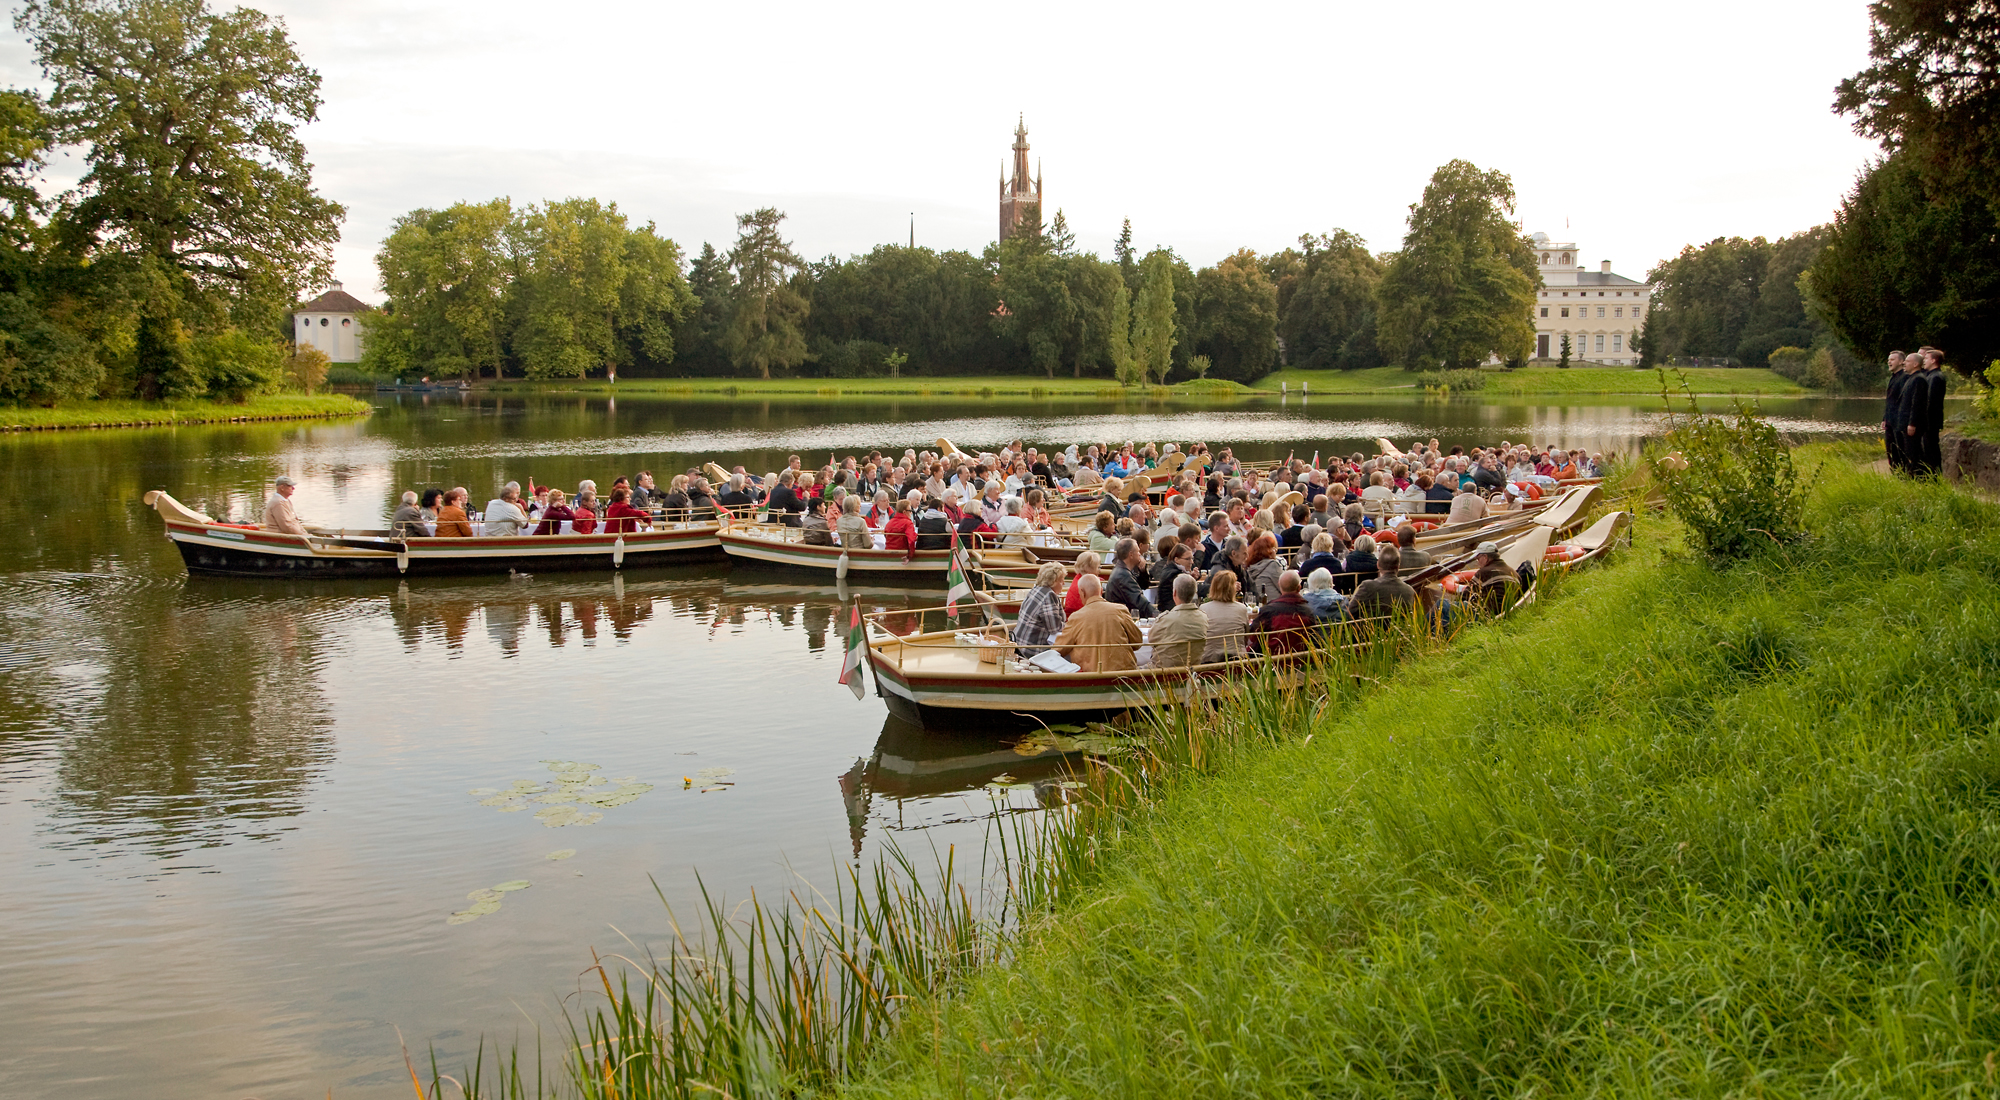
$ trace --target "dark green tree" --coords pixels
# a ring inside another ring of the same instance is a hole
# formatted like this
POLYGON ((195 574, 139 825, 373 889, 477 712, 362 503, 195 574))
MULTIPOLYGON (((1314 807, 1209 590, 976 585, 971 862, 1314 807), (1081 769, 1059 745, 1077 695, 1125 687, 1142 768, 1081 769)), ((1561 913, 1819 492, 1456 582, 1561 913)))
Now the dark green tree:
POLYGON ((1909 153, 1912 166, 1934 182, 1933 193, 1970 187, 1992 203, 2000 201, 2000 6, 1989 0, 1876 0, 1869 4, 1871 65, 1839 85, 1834 106, 1838 112, 1853 116, 1856 132, 1880 140, 1891 154, 1909 153))
POLYGON ((1277 367, 1277 293, 1254 250, 1241 249, 1214 266, 1197 272, 1195 282, 1196 315, 1195 354, 1208 356, 1215 377, 1249 383, 1277 367))
POLYGON ((1173 354, 1180 339, 1181 327, 1177 324, 1176 275, 1172 254, 1164 250, 1156 250, 1145 258, 1141 271, 1141 286, 1133 306, 1133 325, 1131 348, 1135 375, 1141 380, 1163 385, 1174 363, 1173 354))
POLYGON ((695 307, 684 317, 676 333, 677 365, 687 373, 714 376, 730 374, 731 366, 725 345, 734 297, 734 278, 726 256, 715 249, 712 244, 706 243, 690 265, 686 280, 697 301, 695 307))
POLYGON ((788 370, 803 362, 808 352, 802 328, 812 306, 805 292, 808 288, 793 277, 806 266, 780 234, 779 226, 786 216, 772 207, 737 217, 739 236, 729 255, 735 278, 731 324, 724 342, 732 364, 738 371, 755 371, 761 378, 769 378, 773 369, 788 370))
POLYGON ((997 247, 998 283, 1001 305, 993 324, 1002 336, 1022 347, 1032 367, 1051 378, 1064 358, 1065 345, 1078 316, 1064 276, 1064 261, 1053 254, 1043 233, 1030 230, 1030 220, 1025 218, 1021 226, 997 247))
POLYGON ((1811 265, 1803 285, 1813 309, 1854 353, 1871 364, 1883 362, 1888 352, 1929 344, 1947 349, 1950 364, 1976 378, 2000 351, 2000 218, 1985 197, 1973 189, 1932 190, 1914 153, 1901 152, 1871 166, 1844 201, 1822 251, 1811 265))
POLYGON ((1525 355, 1535 333, 1531 313, 1541 281, 1531 245, 1511 220, 1515 199, 1512 181, 1505 173, 1483 170, 1457 159, 1436 170, 1419 203, 1413 205, 1402 249, 1388 264, 1377 290, 1378 341, 1387 358, 1410 369, 1437 367, 1473 368, 1490 356, 1511 360, 1525 355))
POLYGON ((1272 267, 1277 297, 1279 335, 1283 340, 1288 365, 1305 369, 1356 369, 1378 366, 1383 362, 1376 335, 1376 295, 1384 265, 1368 250, 1362 237, 1338 228, 1331 234, 1300 236, 1300 250, 1287 249, 1272 267))
POLYGON ((1130 219, 1126 218, 1122 220, 1121 230, 1114 244, 1114 261, 1128 290, 1136 289, 1138 265, 1134 250, 1132 231, 1130 219))

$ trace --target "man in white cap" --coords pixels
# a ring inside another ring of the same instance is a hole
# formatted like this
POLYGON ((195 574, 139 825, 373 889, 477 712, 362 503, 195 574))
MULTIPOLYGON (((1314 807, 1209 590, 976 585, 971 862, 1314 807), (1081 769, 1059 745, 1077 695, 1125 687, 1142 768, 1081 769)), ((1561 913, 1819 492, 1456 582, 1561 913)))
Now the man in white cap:
POLYGON ((269 530, 298 535, 306 535, 307 531, 297 517, 289 498, 295 493, 295 481, 288 476, 282 475, 274 480, 274 491, 267 499, 264 509, 264 527, 269 530))

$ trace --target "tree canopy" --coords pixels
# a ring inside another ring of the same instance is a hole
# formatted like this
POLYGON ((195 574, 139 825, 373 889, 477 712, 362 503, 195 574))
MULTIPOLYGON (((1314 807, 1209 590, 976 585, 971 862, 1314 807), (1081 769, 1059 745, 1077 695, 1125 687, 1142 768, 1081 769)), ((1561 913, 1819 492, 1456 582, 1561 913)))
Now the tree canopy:
POLYGON ((1512 359, 1526 356, 1535 331, 1531 313, 1541 281, 1530 243, 1511 220, 1515 199, 1511 178, 1499 171, 1483 171, 1468 162, 1457 159, 1437 169, 1411 213, 1402 250, 1390 260, 1377 289, 1378 341, 1386 357, 1407 367, 1473 368, 1490 356, 1512 359))

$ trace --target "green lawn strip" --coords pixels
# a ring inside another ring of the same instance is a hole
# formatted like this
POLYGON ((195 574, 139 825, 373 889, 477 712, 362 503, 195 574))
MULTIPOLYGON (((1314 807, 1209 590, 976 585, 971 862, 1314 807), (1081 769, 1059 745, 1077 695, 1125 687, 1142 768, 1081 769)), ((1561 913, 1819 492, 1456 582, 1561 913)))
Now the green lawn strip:
POLYGON ((1580 572, 1523 617, 1470 631, 1443 655, 1410 664, 1361 702, 1323 720, 1308 743, 1245 753, 1212 778, 1182 781, 1113 836, 1099 869, 1031 931, 1011 965, 987 971, 933 1016, 918 1014, 849 1092, 865 1096, 1691 1095, 1986 1091, 2000 1029, 2000 695, 2000 509, 1938 485, 1910 485, 1849 468, 1857 449, 1823 472, 1809 509, 1815 541, 1782 557, 1720 571, 1682 556, 1671 521, 1642 516, 1638 546, 1608 568, 1580 572))
POLYGON ((512 379, 479 383, 478 390, 496 393, 574 393, 675 396, 872 398, 877 397, 1106 397, 1234 397, 1251 391, 1233 382, 1195 381, 1164 387, 1125 388, 1108 379, 1038 378, 1026 376, 920 377, 916 378, 822 379, 660 378, 624 379, 614 384, 598 379, 534 381, 512 379))
POLYGON ((369 415, 373 406, 357 397, 341 394, 311 395, 278 395, 254 398, 242 403, 195 401, 173 403, 115 400, 95 400, 66 403, 52 408, 0 406, 0 431, 166 426, 239 421, 336 418, 369 415))
MULTIPOLYGON (((1485 387, 1465 393, 1469 396, 1604 395, 1658 395, 1658 377, 1652 370, 1606 367, 1531 367, 1512 371, 1484 371, 1485 387)), ((1345 371, 1282 370, 1258 381, 1255 388, 1276 391, 1283 385, 1296 393, 1307 383, 1310 394, 1356 393, 1400 389, 1422 391, 1418 373, 1393 367, 1345 371)), ((1696 393, 1715 394, 1809 395, 1815 393, 1765 368, 1689 368, 1668 371, 1678 393, 1678 374, 1684 373, 1696 393)))

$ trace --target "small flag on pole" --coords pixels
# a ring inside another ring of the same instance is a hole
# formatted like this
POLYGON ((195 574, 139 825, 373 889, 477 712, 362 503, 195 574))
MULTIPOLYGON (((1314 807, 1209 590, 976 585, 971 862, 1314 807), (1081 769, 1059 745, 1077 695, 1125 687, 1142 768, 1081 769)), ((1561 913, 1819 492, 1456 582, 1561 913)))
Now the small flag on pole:
POLYGON ((866 651, 866 639, 858 603, 851 605, 850 623, 839 681, 849 687, 857 699, 862 698, 864 693, 862 667, 866 651))
POLYGON ((961 599, 971 600, 972 592, 962 560, 956 528, 952 532, 949 565, 946 579, 948 587, 945 603, 948 618, 954 619, 958 618, 957 601, 961 599))

